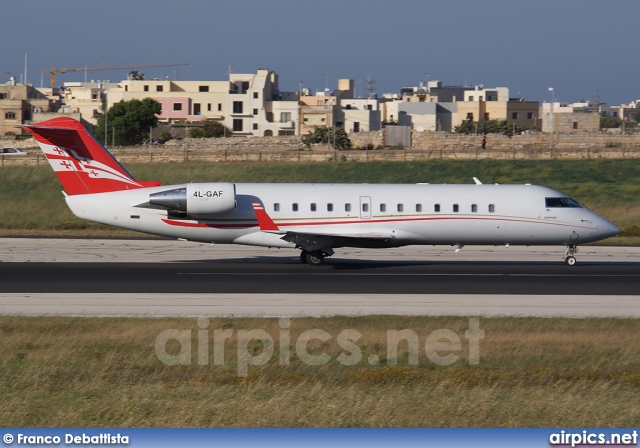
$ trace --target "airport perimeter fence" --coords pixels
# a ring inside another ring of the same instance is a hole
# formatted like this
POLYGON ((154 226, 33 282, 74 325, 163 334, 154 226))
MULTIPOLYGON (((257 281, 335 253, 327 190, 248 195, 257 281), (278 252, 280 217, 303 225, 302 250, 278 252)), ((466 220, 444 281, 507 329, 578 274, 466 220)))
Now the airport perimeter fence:
MULTIPOLYGON (((505 160, 593 159, 640 158, 640 148, 624 148, 549 149, 543 150, 537 149, 489 150, 475 149, 470 151, 460 150, 453 147, 444 146, 425 150, 403 149, 351 150, 316 150, 296 149, 292 150, 272 149, 246 149, 212 150, 199 148, 195 149, 118 149, 110 151, 121 163, 169 163, 192 162, 308 162, 353 161, 363 162, 372 161, 413 161, 436 160, 480 160, 484 159, 505 160)), ((35 150, 24 156, 0 156, 0 167, 18 166, 36 166, 45 163, 44 155, 35 150)))

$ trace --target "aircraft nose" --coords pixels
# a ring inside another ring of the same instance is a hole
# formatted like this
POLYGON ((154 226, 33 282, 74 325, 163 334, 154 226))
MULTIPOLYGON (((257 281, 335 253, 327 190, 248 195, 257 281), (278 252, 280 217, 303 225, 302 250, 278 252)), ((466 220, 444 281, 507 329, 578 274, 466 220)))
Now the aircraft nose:
POLYGON ((608 224, 610 225, 606 228, 607 236, 608 237, 612 237, 617 235, 620 233, 620 229, 616 226, 610 223, 608 224))
POLYGON ((620 229, 616 226, 610 222, 602 218, 602 222, 598 227, 600 231, 603 238, 606 238, 615 236, 619 234, 620 233, 620 229))

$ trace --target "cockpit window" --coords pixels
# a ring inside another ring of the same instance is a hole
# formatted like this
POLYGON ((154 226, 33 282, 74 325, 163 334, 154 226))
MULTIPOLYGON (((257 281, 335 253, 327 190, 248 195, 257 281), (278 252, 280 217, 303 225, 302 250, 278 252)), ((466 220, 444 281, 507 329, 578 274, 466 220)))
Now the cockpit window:
POLYGON ((546 197, 546 208, 559 207, 566 207, 583 208, 580 204, 574 200, 566 197, 546 197))

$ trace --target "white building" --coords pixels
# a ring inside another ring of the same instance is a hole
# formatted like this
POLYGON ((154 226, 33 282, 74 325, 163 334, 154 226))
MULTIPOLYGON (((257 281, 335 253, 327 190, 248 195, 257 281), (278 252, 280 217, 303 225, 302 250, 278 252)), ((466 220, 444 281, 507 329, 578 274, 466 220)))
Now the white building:
POLYGON ((370 98, 349 98, 341 100, 341 120, 344 124, 345 132, 350 133, 363 132, 380 130, 381 126, 381 113, 379 109, 379 102, 377 98, 374 97, 370 98))
POLYGON ((230 74, 230 86, 225 123, 236 135, 252 135, 259 136, 282 135, 297 135, 299 119, 299 109, 297 92, 280 92, 278 86, 278 75, 274 72, 267 69, 259 69, 257 74, 230 74))
POLYGON ((110 89, 119 87, 117 83, 112 83, 109 81, 92 81, 90 82, 65 82, 61 91, 61 98, 64 106, 58 111, 67 114, 80 114, 85 121, 93 125, 97 125, 98 119, 104 114, 104 107, 105 95, 110 89))

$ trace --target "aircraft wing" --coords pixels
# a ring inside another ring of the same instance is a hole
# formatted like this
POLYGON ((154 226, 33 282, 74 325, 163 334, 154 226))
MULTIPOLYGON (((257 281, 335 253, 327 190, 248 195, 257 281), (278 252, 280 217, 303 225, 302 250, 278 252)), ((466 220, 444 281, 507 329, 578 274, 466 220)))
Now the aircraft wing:
POLYGON ((385 247, 391 239, 391 235, 369 234, 320 234, 295 232, 289 231, 282 236, 283 240, 290 242, 301 248, 310 252, 335 247, 385 247))
POLYGON ((281 239, 285 241, 290 242, 303 249, 310 252, 335 247, 385 247, 392 238, 392 234, 368 233, 316 233, 289 231, 282 231, 266 212, 263 206, 258 202, 253 202, 252 204, 261 231, 282 235, 281 239))

